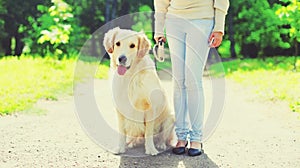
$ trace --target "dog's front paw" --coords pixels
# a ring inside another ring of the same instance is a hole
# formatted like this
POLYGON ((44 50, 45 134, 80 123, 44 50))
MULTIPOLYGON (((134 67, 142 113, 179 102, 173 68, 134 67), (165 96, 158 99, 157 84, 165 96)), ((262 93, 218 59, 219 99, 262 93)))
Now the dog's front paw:
POLYGON ((157 149, 153 148, 146 148, 146 152, 145 153, 149 155, 157 155, 159 153, 157 149))
POLYGON ((112 150, 114 151, 111 151, 115 154, 120 154, 125 153, 125 147, 118 147, 112 150))
POLYGON ((167 149, 167 147, 165 143, 161 143, 156 145, 158 149, 165 150, 167 149))

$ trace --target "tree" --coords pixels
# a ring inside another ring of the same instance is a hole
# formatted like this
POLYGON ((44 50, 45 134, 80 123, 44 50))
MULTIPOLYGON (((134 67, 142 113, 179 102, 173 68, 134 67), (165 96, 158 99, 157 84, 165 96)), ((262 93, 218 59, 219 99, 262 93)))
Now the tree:
POLYGON ((5 36, 1 37, 1 41, 2 47, 5 53, 5 55, 17 55, 17 56, 21 55, 24 45, 25 45, 22 39, 24 38, 25 34, 25 32, 21 32, 19 31, 20 27, 29 25, 29 23, 27 19, 29 16, 34 16, 37 12, 36 5, 39 4, 44 4, 46 3, 42 0, 25 0, 27 1, 19 0, 13 0, 15 1, 7 0, 2 0, 1 2, 3 6, 1 6, 5 9, 5 13, 0 13, 0 20, 2 20, 4 24, 4 28, 5 36), (11 44, 12 39, 13 39, 15 39, 15 46, 12 51, 11 44))
POLYGON ((67 53, 68 45, 70 41, 70 36, 73 30, 72 25, 73 18, 72 9, 69 5, 62 0, 51 0, 52 4, 53 5, 49 7, 44 5, 37 5, 38 11, 42 13, 38 18, 30 17, 28 19, 32 26, 28 31, 28 27, 21 30, 28 33, 28 37, 25 38, 25 41, 33 40, 31 44, 30 43, 31 50, 36 52, 42 55, 42 56, 50 53, 55 54, 59 56, 64 53, 67 53))
POLYGON ((289 43, 293 44, 293 45, 295 49, 294 53, 295 57, 294 69, 296 69, 296 64, 297 56, 299 55, 299 51, 300 33, 300 24, 299 20, 300 16, 300 2, 297 0, 282 0, 280 1, 287 5, 279 5, 276 11, 276 15, 284 22, 282 23, 289 26, 286 26, 282 27, 284 33, 286 34, 290 37, 289 42, 289 43))
MULTIPOLYGON (((3 19, 3 16, 7 14, 6 8, 5 10, 3 3, 3 0, 0 0, 0 41, 7 36, 7 32, 6 34, 5 31, 4 27, 5 23, 3 19)), ((4 50, 3 45, 0 45, 0 54, 2 55, 5 49, 4 50)))
POLYGON ((227 34, 230 36, 233 34, 230 31, 234 30, 234 38, 229 38, 231 42, 234 41, 238 45, 240 45, 241 50, 241 54, 246 57, 252 57, 250 58, 270 56, 277 55, 284 54, 282 53, 288 54, 287 51, 288 45, 281 38, 282 34, 280 31, 280 26, 282 25, 282 21, 278 19, 275 13, 274 5, 276 5, 275 0, 259 0, 245 1, 231 0, 230 10, 227 18, 226 25, 227 34))
POLYGON ((37 30, 40 30, 40 37, 39 37, 37 42, 41 44, 46 43, 47 43, 46 52, 56 53, 57 54, 62 54, 64 51, 66 54, 66 49, 65 45, 69 43, 70 35, 72 31, 71 19, 73 18, 72 9, 69 5, 62 0, 52 0, 53 5, 49 8, 45 7, 47 6, 39 5, 37 6, 39 10, 40 11, 45 13, 38 19, 38 22, 40 22, 40 25, 45 25, 45 28, 39 29, 37 30))
POLYGON ((234 26, 234 15, 232 10, 230 9, 232 8, 230 5, 228 14, 227 19, 227 21, 228 25, 227 23, 228 36, 230 43, 230 52, 231 58, 235 59, 236 57, 237 59, 237 56, 235 48, 235 44, 234 33, 235 35, 234 26))

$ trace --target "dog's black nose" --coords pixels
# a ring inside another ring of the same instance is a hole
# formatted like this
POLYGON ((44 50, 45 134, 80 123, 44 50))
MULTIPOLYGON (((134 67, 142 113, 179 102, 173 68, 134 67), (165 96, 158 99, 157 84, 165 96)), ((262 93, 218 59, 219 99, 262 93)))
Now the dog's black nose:
POLYGON ((127 57, 124 55, 122 55, 118 58, 120 63, 125 64, 127 60, 127 57))

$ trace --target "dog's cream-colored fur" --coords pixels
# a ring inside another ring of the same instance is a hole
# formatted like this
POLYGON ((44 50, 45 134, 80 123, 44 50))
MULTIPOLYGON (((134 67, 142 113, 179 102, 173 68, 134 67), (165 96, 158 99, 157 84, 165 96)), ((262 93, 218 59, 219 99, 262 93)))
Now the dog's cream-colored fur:
POLYGON ((112 73, 112 86, 113 98, 115 109, 118 115, 118 121, 120 134, 119 145, 115 152, 118 153, 124 153, 127 147, 131 147, 140 142, 140 139, 143 139, 145 143, 145 154, 156 155, 159 153, 157 149, 165 150, 173 137, 174 120, 174 116, 171 114, 166 95, 161 85, 155 69, 154 63, 148 54, 151 44, 146 36, 143 32, 137 32, 125 29, 121 29, 117 27, 108 31, 104 37, 103 44, 110 57, 110 66, 112 73), (126 74, 118 73, 119 66, 123 66, 123 71, 126 66, 126 74), (126 57, 125 61, 119 59, 126 57))

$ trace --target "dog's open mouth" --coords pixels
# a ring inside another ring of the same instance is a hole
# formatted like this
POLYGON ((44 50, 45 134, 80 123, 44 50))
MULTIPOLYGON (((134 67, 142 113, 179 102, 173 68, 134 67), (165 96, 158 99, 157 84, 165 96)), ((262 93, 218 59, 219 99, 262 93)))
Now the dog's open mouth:
POLYGON ((117 71, 119 75, 124 75, 126 72, 130 67, 130 66, 127 67, 123 65, 118 65, 117 71))

